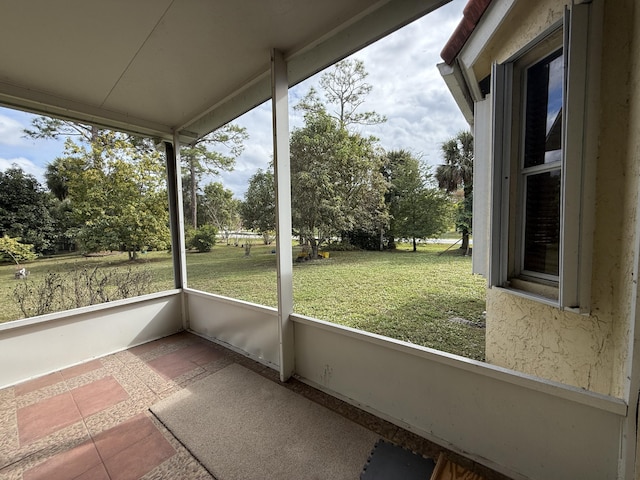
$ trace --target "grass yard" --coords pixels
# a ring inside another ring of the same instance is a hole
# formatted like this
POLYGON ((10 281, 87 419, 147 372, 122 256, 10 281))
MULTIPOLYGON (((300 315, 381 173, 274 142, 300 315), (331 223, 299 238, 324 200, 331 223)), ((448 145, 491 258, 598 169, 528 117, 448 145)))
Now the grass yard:
MULTIPOLYGON (((417 253, 401 248, 394 252, 330 252, 329 259, 294 264, 294 311, 298 313, 484 361, 484 279, 471 275, 471 258, 448 254, 439 255, 448 246, 427 244, 420 246, 417 253)), ((232 246, 218 245, 209 253, 187 253, 188 286, 197 289, 274 307, 277 303, 276 282, 276 259, 271 246, 253 245, 250 257, 244 257, 244 249, 232 246)), ((73 256, 39 260, 28 265, 32 282, 50 271, 68 271, 77 266, 101 265, 107 268, 127 268, 126 253, 111 256, 88 258, 73 256)), ((154 252, 143 256, 138 267, 149 269, 153 276, 152 291, 158 291, 172 288, 171 256, 166 253, 154 252)), ((0 265, 0 322, 21 317, 12 295, 17 281, 13 279, 13 266, 0 265)))

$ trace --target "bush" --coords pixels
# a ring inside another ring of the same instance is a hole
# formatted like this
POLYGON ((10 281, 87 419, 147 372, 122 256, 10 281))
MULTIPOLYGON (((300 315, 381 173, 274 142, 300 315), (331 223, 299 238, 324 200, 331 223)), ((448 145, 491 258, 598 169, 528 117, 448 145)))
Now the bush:
POLYGON ((354 229, 354 230, 343 232, 342 236, 343 240, 356 247, 363 250, 368 250, 375 251, 380 250, 380 232, 372 232, 361 229, 354 229))
POLYGON ((333 241, 328 244, 324 249, 330 251, 356 251, 361 249, 353 245, 347 241, 333 241))
POLYGON ((216 243, 216 239, 217 231, 215 227, 211 225, 204 225, 195 230, 195 231, 189 242, 189 246, 198 250, 198 252, 210 252, 212 248, 216 243))
POLYGON ((21 262, 33 260, 37 258, 37 256, 34 252, 34 247, 30 244, 24 244, 20 242, 20 238, 11 238, 6 235, 0 238, 0 260, 9 260, 17 265, 21 263, 21 262))

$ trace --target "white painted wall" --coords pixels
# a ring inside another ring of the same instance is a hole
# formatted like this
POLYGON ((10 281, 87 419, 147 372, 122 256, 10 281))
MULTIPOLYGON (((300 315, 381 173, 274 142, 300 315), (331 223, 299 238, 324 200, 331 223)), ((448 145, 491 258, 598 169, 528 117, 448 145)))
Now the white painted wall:
POLYGON ((185 289, 185 294, 189 319, 189 330, 248 356, 275 369, 279 369, 279 346, 278 313, 276 309, 199 291, 191 289, 185 289))
MULTIPOLYGON (((574 478, 599 480, 617 478, 621 430, 628 406, 621 400, 448 354, 298 315, 291 315, 294 325, 295 375, 303 381, 516 479, 564 480, 574 478)), ((191 330, 277 369, 278 353, 277 310, 270 308, 188 289, 186 291, 191 330)))
POLYGON ((470 360, 343 327, 299 316, 292 316, 295 323, 296 373, 304 381, 442 445, 517 479, 562 480, 572 479, 597 480, 617 478, 620 437, 626 406, 621 400, 576 389, 470 360))
POLYGON ((182 330, 181 308, 181 295, 179 289, 115 302, 0 324, 0 388, 53 372, 77 364, 175 333, 182 330))
MULTIPOLYGON (((617 477, 622 422, 628 407, 622 400, 554 383, 479 362, 294 314, 295 374, 303 381, 514 478, 547 480, 575 478, 599 480, 617 477)), ((180 291, 176 290, 134 299, 0 325, 0 385, 6 386, 177 332, 182 329, 180 291)), ((187 289, 184 297, 190 317, 191 330, 277 369, 278 351, 277 310, 270 308, 187 289)))

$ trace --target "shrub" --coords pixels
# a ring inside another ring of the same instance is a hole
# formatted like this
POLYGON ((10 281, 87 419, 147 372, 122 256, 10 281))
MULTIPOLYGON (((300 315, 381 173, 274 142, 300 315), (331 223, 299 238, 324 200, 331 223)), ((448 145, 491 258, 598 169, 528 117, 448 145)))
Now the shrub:
POLYGON ((0 238, 0 259, 6 260, 10 260, 17 265, 21 262, 33 260, 37 258, 37 256, 34 252, 34 246, 30 244, 24 244, 20 242, 21 238, 12 238, 6 235, 0 238))
POLYGON ((57 272, 49 272, 39 281, 24 280, 19 283, 14 290, 14 297, 25 317, 35 316, 117 300, 129 298, 149 293, 152 280, 152 274, 147 269, 134 269, 130 267, 124 271, 116 269, 105 270, 96 268, 77 268, 70 272, 64 274, 57 272))
POLYGON ((190 238, 189 246, 198 250, 198 252, 210 252, 212 248, 216 244, 216 239, 217 231, 215 227, 211 225, 204 225, 196 229, 191 239, 190 238))
POLYGON ((362 229, 355 229, 350 231, 346 231, 342 233, 343 242, 344 240, 358 249, 375 251, 380 250, 380 232, 373 232, 362 229))

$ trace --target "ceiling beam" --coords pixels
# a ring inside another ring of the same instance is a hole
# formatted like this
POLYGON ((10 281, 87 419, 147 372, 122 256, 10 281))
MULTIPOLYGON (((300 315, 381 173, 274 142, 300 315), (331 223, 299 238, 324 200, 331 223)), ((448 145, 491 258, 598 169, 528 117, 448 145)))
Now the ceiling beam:
POLYGON ((0 105, 20 110, 77 122, 84 123, 144 136, 166 140, 173 141, 173 129, 167 125, 163 125, 85 104, 54 96, 45 93, 19 87, 6 83, 0 82, 0 105))

